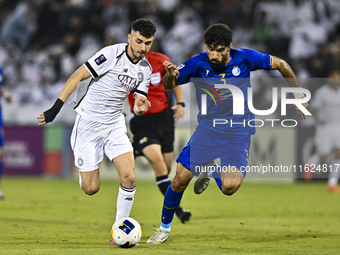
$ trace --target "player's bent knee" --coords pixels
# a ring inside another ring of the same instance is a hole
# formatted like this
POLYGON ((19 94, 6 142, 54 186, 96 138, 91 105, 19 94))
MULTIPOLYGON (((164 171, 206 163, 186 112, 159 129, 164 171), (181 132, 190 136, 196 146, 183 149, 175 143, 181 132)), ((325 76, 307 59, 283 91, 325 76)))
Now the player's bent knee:
POLYGON ((224 188, 222 185, 222 191, 224 195, 230 196, 234 194, 238 189, 240 187, 234 187, 230 189, 231 188, 224 188))
POLYGON ((188 184, 188 183, 183 182, 180 177, 177 177, 176 179, 176 175, 171 184, 171 189, 174 191, 179 192, 183 192, 186 188, 188 184))
POLYGON ((230 195, 232 195, 238 190, 242 183, 242 180, 234 179, 225 179, 223 180, 222 181, 222 191, 224 195, 232 196, 230 195))
POLYGON ((238 189, 230 189, 232 190, 228 189, 224 189, 222 186, 222 193, 225 195, 230 196, 234 194, 237 190, 238 189))
POLYGON ((92 184, 94 185, 85 186, 83 185, 82 187, 84 192, 88 195, 93 195, 97 193, 99 191, 100 187, 99 185, 96 185, 92 184))
POLYGON ((123 187, 128 188, 133 188, 135 185, 135 175, 133 174, 128 174, 130 175, 120 177, 120 182, 123 187))

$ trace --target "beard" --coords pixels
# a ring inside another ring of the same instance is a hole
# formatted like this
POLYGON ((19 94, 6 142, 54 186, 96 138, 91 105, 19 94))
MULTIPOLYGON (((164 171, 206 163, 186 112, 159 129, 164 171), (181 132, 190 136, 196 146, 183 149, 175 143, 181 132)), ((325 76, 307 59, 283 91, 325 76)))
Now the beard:
POLYGON ((225 55, 223 56, 221 61, 219 61, 216 59, 209 59, 209 62, 213 69, 217 69, 222 67, 226 64, 227 60, 227 55, 225 55))
POLYGON ((215 62, 213 59, 211 62, 210 60, 210 65, 211 65, 213 69, 217 69, 223 66, 222 62, 218 61, 215 62))
POLYGON ((131 47, 131 49, 130 47, 133 56, 134 56, 135 59, 141 59, 145 57, 147 52, 143 52, 145 51, 141 52, 136 51, 132 48, 132 44, 131 47))

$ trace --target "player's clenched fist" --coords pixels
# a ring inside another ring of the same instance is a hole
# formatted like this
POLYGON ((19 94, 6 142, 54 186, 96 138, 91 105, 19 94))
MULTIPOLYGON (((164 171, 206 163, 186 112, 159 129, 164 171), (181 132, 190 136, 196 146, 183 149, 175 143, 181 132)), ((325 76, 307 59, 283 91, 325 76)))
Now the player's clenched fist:
POLYGON ((144 114, 145 111, 146 113, 151 105, 150 101, 148 101, 145 97, 138 95, 136 95, 134 111, 136 115, 140 116, 144 114))
POLYGON ((165 67, 167 71, 170 75, 175 76, 177 77, 179 74, 179 70, 178 72, 177 66, 172 63, 168 61, 164 61, 163 64, 165 67))

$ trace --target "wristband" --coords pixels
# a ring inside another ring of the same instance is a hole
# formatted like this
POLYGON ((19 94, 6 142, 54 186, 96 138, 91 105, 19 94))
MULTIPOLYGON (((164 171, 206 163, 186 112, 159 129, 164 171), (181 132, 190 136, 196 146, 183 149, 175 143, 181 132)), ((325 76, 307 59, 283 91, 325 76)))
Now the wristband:
POLYGON ((183 102, 177 102, 177 105, 181 105, 184 109, 185 106, 185 103, 183 102))
POLYGON ((58 98, 53 106, 48 110, 44 112, 45 120, 46 123, 52 122, 56 116, 58 114, 64 103, 61 99, 58 98))
POLYGON ((140 113, 141 112, 138 108, 136 104, 134 108, 135 113, 140 113))

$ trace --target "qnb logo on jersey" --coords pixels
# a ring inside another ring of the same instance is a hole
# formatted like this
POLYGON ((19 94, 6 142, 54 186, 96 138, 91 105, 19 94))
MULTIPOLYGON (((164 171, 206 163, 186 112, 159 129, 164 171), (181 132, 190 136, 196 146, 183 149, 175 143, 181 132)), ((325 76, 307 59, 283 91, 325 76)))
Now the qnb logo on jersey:
MULTIPOLYGON (((301 104, 308 102, 311 97, 311 93, 307 89, 301 88, 296 88, 288 87, 286 88, 281 88, 281 115, 286 117, 286 109, 288 104, 295 105, 303 113, 307 116, 313 115, 301 104), (291 99, 287 98, 287 93, 294 93, 303 94, 307 95, 303 98, 299 98, 291 99)), ((216 84, 215 87, 217 89, 228 89, 231 93, 233 97, 233 115, 244 115, 245 108, 244 95, 241 89, 234 85, 226 84, 216 84)), ((272 88, 272 105, 270 109, 266 110, 258 110, 254 108, 253 103, 253 92, 251 86, 248 89, 248 98, 247 102, 249 110, 254 114, 264 116, 274 113, 277 108, 278 102, 278 92, 277 88, 272 88)), ((207 115, 207 95, 202 93, 201 98, 201 115, 207 115)), ((234 124, 229 122, 233 120, 219 119, 213 119, 213 126, 216 127, 216 125, 225 124, 234 124)), ((247 124, 252 127, 258 127, 251 123, 247 123, 246 123, 245 119, 243 123, 233 123, 236 124, 242 124, 245 126, 247 124)), ((261 126, 264 124, 262 120, 258 120, 254 119, 249 121, 254 122, 259 121, 262 123, 261 126)), ((288 121, 293 121, 297 126, 297 120, 284 120, 281 122, 288 121)), ((280 121, 277 119, 271 119, 268 121, 272 121, 272 127, 273 125, 274 121, 280 121)), ((212 97, 212 94, 204 91, 212 97)), ((216 93, 218 95, 216 91, 212 88, 216 93)), ((214 99, 215 105, 217 105, 215 101, 214 99)))
POLYGON ((137 82, 138 82, 137 78, 133 78, 129 76, 120 74, 118 77, 118 79, 121 83, 122 85, 128 89, 133 88, 137 86, 137 82))

